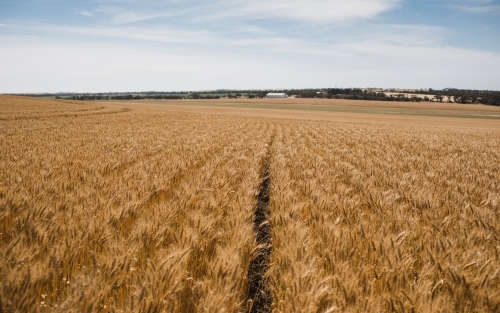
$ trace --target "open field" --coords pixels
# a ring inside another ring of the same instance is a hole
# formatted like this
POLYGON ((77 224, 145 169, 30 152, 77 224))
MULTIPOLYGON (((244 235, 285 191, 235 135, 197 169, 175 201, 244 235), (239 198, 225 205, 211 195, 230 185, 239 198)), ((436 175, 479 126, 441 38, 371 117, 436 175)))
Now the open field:
MULTIPOLYGON (((207 100, 205 102, 210 102, 215 104, 220 103, 228 105, 234 104, 237 105, 244 103, 252 105, 266 104, 271 106, 280 105, 312 105, 321 106, 344 107, 366 107, 389 108, 424 109, 439 110, 450 110, 473 111, 483 111, 500 112, 500 108, 492 106, 450 103, 410 102, 380 101, 349 100, 329 99, 317 99, 297 98, 275 99, 266 98, 262 99, 233 99, 207 100)), ((199 100, 185 100, 183 101, 198 102, 204 102, 199 100)), ((155 100, 147 100, 151 102, 155 100)))
POLYGON ((265 98, 263 99, 229 99, 207 100, 152 100, 104 101, 101 103, 119 103, 123 105, 132 102, 134 106, 141 105, 177 105, 221 107, 258 108, 294 110, 344 112, 375 113, 384 114, 390 109, 400 109, 392 111, 405 115, 444 116, 447 114, 452 117, 468 117, 477 116, 482 117, 491 115, 493 117, 500 117, 500 108, 493 106, 451 103, 409 102, 381 101, 348 100, 328 99, 320 99, 288 98, 284 99, 274 98, 271 99, 265 98))
POLYGON ((390 102, 323 99, 281 99, 185 100, 150 100, 128 101, 99 101, 93 102, 61 101, 45 99, 36 100, 32 98, 2 96, 2 102, 5 108, 0 120, 10 120, 42 119, 46 116, 55 117, 110 114, 140 109, 183 112, 212 113, 250 117, 269 117, 308 120, 340 121, 362 123, 447 126, 500 129, 500 107, 480 105, 439 103, 390 102), (77 104, 81 106, 69 111, 68 106, 63 104, 77 104), (53 103, 48 109, 46 103, 53 103))
POLYGON ((346 102, 290 102, 298 99, 259 101, 198 101, 80 102, 0 96, 0 312, 253 312, 383 312, 498 312, 500 308, 500 137, 500 108, 449 104, 346 102), (401 110, 389 115, 385 110, 401 110))
POLYGON ((253 100, 241 99, 239 100, 180 100, 166 101, 162 100, 122 101, 98 102, 113 106, 135 108, 164 109, 180 111, 215 113, 250 116, 339 121, 379 123, 429 125, 444 125, 464 127, 485 127, 500 128, 500 107, 477 105, 468 105, 433 103, 390 102, 372 101, 304 99, 257 99, 253 100))

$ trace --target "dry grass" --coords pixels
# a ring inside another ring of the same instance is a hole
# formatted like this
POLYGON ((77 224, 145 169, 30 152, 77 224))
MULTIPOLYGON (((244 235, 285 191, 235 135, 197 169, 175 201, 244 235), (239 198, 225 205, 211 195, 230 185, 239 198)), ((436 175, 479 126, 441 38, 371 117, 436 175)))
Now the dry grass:
POLYGON ((257 251, 269 251, 257 245, 254 218, 264 162, 270 166, 270 195, 269 220, 273 246, 266 278, 276 312, 498 312, 500 308, 500 182, 500 132, 496 129, 409 126, 297 120, 174 111, 158 107, 141 107, 10 97, 0 97, 0 278, 0 312, 248 312, 248 268, 257 251))

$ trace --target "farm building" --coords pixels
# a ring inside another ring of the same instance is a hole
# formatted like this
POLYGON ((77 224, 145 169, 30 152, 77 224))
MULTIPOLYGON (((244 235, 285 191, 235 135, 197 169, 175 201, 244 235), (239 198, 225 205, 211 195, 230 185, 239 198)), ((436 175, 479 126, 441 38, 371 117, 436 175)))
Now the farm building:
POLYGON ((266 96, 266 98, 288 98, 288 95, 284 93, 268 93, 266 96))

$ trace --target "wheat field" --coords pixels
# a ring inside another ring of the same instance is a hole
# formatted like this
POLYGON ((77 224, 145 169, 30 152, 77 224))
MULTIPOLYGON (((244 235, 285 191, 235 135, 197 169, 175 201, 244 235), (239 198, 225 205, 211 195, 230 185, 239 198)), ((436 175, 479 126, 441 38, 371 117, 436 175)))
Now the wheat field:
POLYGON ((470 130, 423 129, 419 127, 394 128, 390 126, 336 125, 329 123, 288 123, 281 124, 280 136, 273 148, 270 220, 273 231, 273 251, 269 274, 276 308, 281 312, 299 311, 348 312, 497 312, 500 308, 500 247, 499 242, 500 141, 497 132, 470 130))
POLYGON ((500 163, 500 129, 476 127, 423 126, 310 120, 177 111, 155 107, 0 96, 0 312, 498 312, 500 308, 500 163), (255 299, 255 280, 264 305, 255 299))

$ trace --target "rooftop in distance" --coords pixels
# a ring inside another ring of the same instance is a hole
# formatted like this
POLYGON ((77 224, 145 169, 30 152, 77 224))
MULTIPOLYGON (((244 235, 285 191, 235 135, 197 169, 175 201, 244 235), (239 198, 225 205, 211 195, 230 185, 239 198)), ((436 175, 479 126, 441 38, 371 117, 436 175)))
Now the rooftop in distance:
POLYGON ((266 96, 266 98, 288 98, 288 95, 285 93, 268 93, 266 96))

